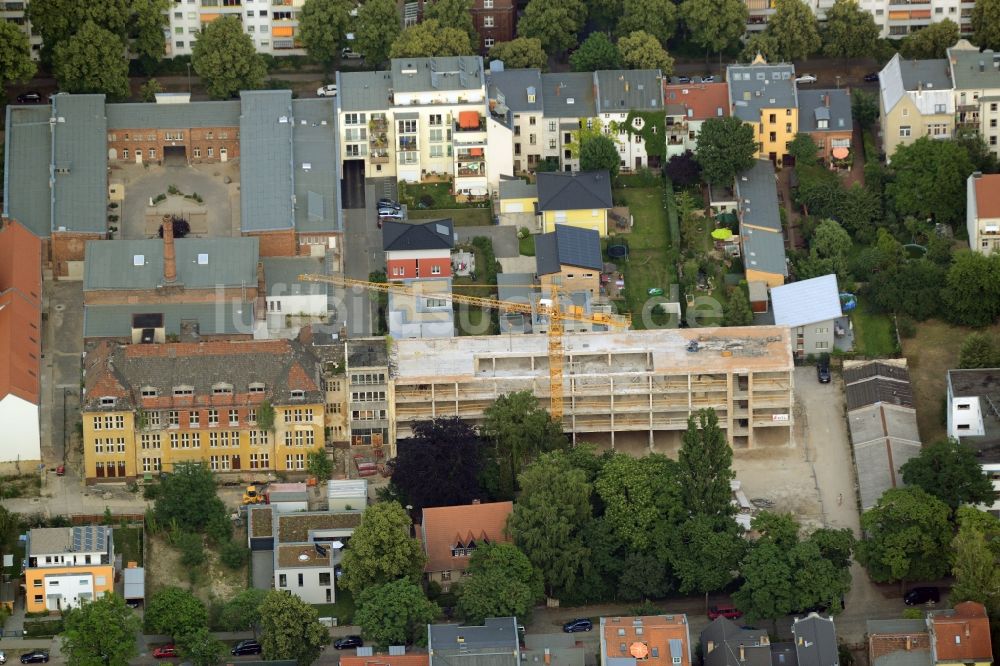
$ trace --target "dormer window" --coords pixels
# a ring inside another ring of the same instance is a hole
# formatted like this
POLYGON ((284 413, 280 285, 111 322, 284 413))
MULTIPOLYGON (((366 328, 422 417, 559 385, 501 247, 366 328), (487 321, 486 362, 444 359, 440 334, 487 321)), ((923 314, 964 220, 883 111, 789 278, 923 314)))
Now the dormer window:
POLYGON ((147 386, 141 389, 141 396, 144 398, 154 398, 158 396, 158 391, 156 388, 147 386))
POLYGON ((101 397, 100 402, 101 406, 114 406, 116 403, 116 398, 112 397, 101 397))
POLYGON ((292 390, 290 393, 291 398, 300 400, 305 398, 305 390, 292 390))
POLYGON ((189 386, 178 386, 173 388, 173 395, 176 397, 193 396, 194 392, 193 387, 189 386))
POLYGON ((233 387, 231 384, 221 383, 216 383, 212 388, 213 395, 228 395, 233 393, 233 387))
POLYGON ((265 384, 258 382, 249 384, 249 394, 261 394, 265 392, 265 384))

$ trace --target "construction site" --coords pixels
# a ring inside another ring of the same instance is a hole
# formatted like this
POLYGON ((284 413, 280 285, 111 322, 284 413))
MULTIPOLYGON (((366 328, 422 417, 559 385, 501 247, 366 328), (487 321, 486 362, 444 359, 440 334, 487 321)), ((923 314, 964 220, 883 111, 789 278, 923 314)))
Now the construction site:
MULTIPOLYGON (((666 452, 678 448, 689 417, 704 408, 714 408, 735 450, 788 445, 793 422, 793 365, 789 329, 775 326, 578 333, 562 339, 562 420, 565 431, 576 440, 617 448, 666 452)), ((392 342, 389 361, 393 384, 396 437, 410 437, 413 423, 431 418, 457 416, 475 425, 482 425, 484 412, 499 396, 516 391, 531 391, 546 410, 551 406, 550 345, 546 335, 522 335, 400 340, 392 342)))

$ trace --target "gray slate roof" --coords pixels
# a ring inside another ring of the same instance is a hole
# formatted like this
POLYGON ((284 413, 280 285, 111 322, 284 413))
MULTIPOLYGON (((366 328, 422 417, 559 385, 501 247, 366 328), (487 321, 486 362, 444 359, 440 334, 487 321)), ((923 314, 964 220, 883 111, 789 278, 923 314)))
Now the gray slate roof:
POLYGON ((391 60, 392 87, 395 93, 403 92, 473 90, 483 87, 484 81, 483 62, 481 56, 453 56, 430 58, 400 58, 391 60))
POLYGON ((773 643, 771 647, 771 662, 772 666, 797 666, 797 658, 794 644, 790 642, 780 642, 778 643, 773 643))
POLYGON ((849 132, 853 130, 850 93, 842 88, 833 90, 800 90, 798 94, 799 98, 799 132, 819 132, 826 131, 849 132), (827 128, 822 129, 818 127, 818 122, 821 118, 827 120, 827 128))
POLYGON ((512 617, 504 618, 486 618, 483 626, 462 626, 455 624, 437 624, 428 626, 428 651, 432 656, 435 666, 515 666, 518 662, 519 640, 517 629, 517 618, 512 617))
POLYGON ((583 210, 590 209, 608 209, 613 206, 609 173, 605 171, 578 171, 576 172, 544 172, 536 174, 539 211, 583 210))
POLYGON ((566 265, 600 271, 603 265, 600 236, 596 230, 578 228, 566 225, 556 224, 553 232, 537 235, 535 240, 536 256, 536 271, 540 276, 560 272, 562 265, 566 265))
POLYGON ((837 279, 835 273, 787 284, 771 289, 771 297, 774 314, 775 324, 795 327, 832 320, 842 316, 837 279))
POLYGON ((976 48, 959 48, 951 47, 947 52, 956 89, 995 89, 1000 88, 1000 53, 987 49, 981 52, 976 48))
POLYGON ((869 378, 878 377, 882 377, 902 381, 909 382, 909 376, 908 369, 904 367, 877 361, 855 365, 843 369, 843 376, 845 383, 849 384, 869 378))
POLYGON ((227 300, 219 302, 199 303, 168 303, 151 305, 145 303, 121 305, 85 305, 84 310, 83 338, 87 339, 96 338, 127 338, 131 335, 133 315, 150 314, 163 314, 165 335, 181 335, 182 322, 192 321, 197 322, 199 336, 228 335, 252 335, 254 325, 254 303, 227 300))
POLYGON ((769 159, 757 159, 751 168, 742 174, 736 181, 737 194, 742 215, 741 220, 746 224, 778 232, 782 231, 774 167, 769 159))
POLYGON ((907 368, 875 361, 845 368, 842 372, 846 388, 847 405, 848 411, 882 402, 914 409, 913 393, 907 368))
POLYGON ((241 228, 243 232, 282 230, 294 228, 294 214, 292 208, 293 186, 293 116, 291 92, 286 90, 246 91, 241 93, 242 114, 240 120, 240 168, 241 228))
POLYGON ((745 228, 742 234, 745 268, 752 270, 757 270, 774 274, 787 276, 787 269, 784 240, 781 233, 745 228))
POLYGON ((390 104, 392 84, 392 76, 390 72, 384 71, 373 72, 338 72, 338 91, 340 111, 379 111, 389 108, 390 104))
POLYGON ((664 106, 663 100, 662 73, 657 69, 645 70, 606 70, 594 72, 594 82, 597 87, 597 113, 639 111, 662 111, 664 106))
POLYGON ((160 129, 175 129, 221 127, 237 127, 239 123, 241 102, 237 100, 190 102, 179 104, 136 103, 110 104, 106 106, 108 130, 157 128, 160 129))
MULTIPOLYGON (((339 182, 337 176, 336 122, 333 98, 315 98, 292 101, 292 107, 295 123, 293 130, 293 189, 295 197, 294 210, 296 232, 325 232, 341 230, 341 224, 338 215, 339 182)), ((241 165, 241 171, 247 167, 241 165)))
POLYGON ((52 228, 51 209, 51 191, 49 187, 49 170, 52 136, 48 121, 51 114, 51 108, 39 106, 19 106, 9 105, 6 110, 4 193, 3 212, 5 216, 16 219, 37 236, 45 238, 50 236, 52 228))
POLYGON ((761 110, 769 108, 798 108, 794 66, 790 64, 763 65, 730 65, 727 69, 727 77, 732 114, 747 122, 759 123, 761 110))
POLYGON ((771 652, 767 631, 758 629, 744 629, 724 617, 717 617, 699 634, 704 666, 771 666, 771 652), (743 660, 740 653, 741 647, 743 651, 743 660))
POLYGON ((899 64, 904 88, 909 91, 916 91, 920 87, 938 89, 948 89, 952 87, 948 59, 909 60, 900 58, 899 64))
POLYGON ((450 249, 454 247, 454 232, 451 218, 418 223, 398 222, 390 221, 384 222, 382 231, 384 251, 395 251, 441 249, 450 249))
POLYGON ((268 257, 260 259, 263 266, 267 295, 271 297, 278 297, 290 295, 318 295, 327 293, 327 283, 317 282, 307 282, 298 280, 298 276, 304 274, 324 274, 324 262, 322 258, 304 257, 268 257))
POLYGON ((124 586, 123 593, 123 598, 127 600, 136 599, 144 599, 145 595, 145 587, 144 568, 140 567, 128 568, 123 569, 124 586))
POLYGON ((799 666, 839 666, 839 661, 837 639, 833 620, 811 612, 806 618, 796 618, 792 626, 792 632, 795 637, 797 662, 799 666))
POLYGON ((539 69, 512 69, 489 73, 490 99, 496 98, 496 93, 500 92, 507 107, 514 113, 541 113, 543 108, 543 101, 542 76, 539 69), (529 102, 529 91, 534 91, 534 102, 529 102))
MULTIPOLYGON (((256 271, 259 253, 259 240, 252 237, 232 238, 184 238, 175 240, 177 282, 190 289, 208 289, 220 286, 257 285, 256 271)), ((84 291, 101 290, 148 290, 164 284, 163 241, 159 239, 141 240, 112 240, 87 242, 85 256, 84 291)))
POLYGON ((104 95, 77 95, 61 94, 52 96, 53 115, 57 118, 65 118, 65 122, 57 122, 54 126, 54 149, 52 155, 55 171, 53 193, 53 231, 65 227, 67 231, 104 234, 107 230, 107 127, 105 115, 104 95))
POLYGON ((111 541, 112 527, 91 525, 91 526, 44 528, 34 528, 29 531, 28 540, 28 556, 35 557, 42 555, 48 555, 70 553, 85 553, 106 552, 111 541))
POLYGON ((591 72, 567 73, 547 73, 542 75, 543 99, 544 115, 549 118, 588 118, 596 115, 596 109, 593 76, 591 72))
POLYGON ((500 180, 500 200, 527 198, 537 198, 538 194, 537 185, 533 184, 521 179, 500 180))

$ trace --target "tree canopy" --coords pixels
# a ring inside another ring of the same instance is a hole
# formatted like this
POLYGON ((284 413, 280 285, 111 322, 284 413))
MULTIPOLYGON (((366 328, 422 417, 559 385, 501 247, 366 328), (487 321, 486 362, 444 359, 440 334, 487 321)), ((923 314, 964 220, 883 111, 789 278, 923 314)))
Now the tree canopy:
POLYGON ((177 639, 207 624, 208 616, 205 607, 199 599, 189 592, 177 587, 165 587, 156 592, 145 606, 144 613, 145 628, 152 633, 163 634, 177 639))
POLYGON ((252 38, 243 32, 242 24, 238 18, 226 16, 211 22, 204 26, 192 49, 191 66, 205 84, 208 94, 214 99, 227 99, 243 90, 259 89, 262 85, 267 72, 263 57, 257 53, 252 38))
POLYGON ((423 20, 437 20, 441 28, 454 28, 464 32, 469 36, 469 42, 474 51, 479 50, 480 38, 473 23, 473 0, 434 0, 425 4, 423 20))
POLYGON ((678 464, 662 455, 654 454, 641 459, 622 454, 608 458, 595 481, 594 487, 604 504, 606 517, 614 528, 625 547, 633 552, 639 553, 663 549, 667 542, 670 528, 679 523, 684 511, 678 479, 678 464))
POLYGON ((352 5, 346 0, 306 0, 298 15, 299 25, 298 36, 310 56, 326 65, 332 62, 338 54, 347 33, 352 5))
POLYGON ((922 137, 909 145, 899 145, 892 157, 892 171, 895 179, 887 186, 887 192, 894 201, 897 212, 902 215, 912 215, 922 218, 932 218, 937 222, 954 224, 965 220, 966 180, 974 169, 967 152, 954 141, 922 137))
POLYGON ((869 57, 876 53, 880 30, 871 12, 861 8, 857 0, 835 0, 834 5, 826 10, 826 19, 822 33, 823 41, 823 53, 830 57, 850 58, 869 57))
POLYGON ((769 18, 766 31, 777 43, 781 57, 785 61, 796 61, 806 59, 817 51, 821 44, 818 21, 811 8, 801 0, 773 0, 774 14, 769 18))
POLYGON ((103 93, 115 100, 123 100, 129 97, 128 63, 125 57, 125 45, 117 35, 89 20, 73 36, 55 46, 53 53, 54 73, 62 89, 67 92, 78 93, 103 93))
POLYGON ((395 0, 367 0, 359 6, 355 33, 357 49, 364 57, 367 63, 373 66, 377 66, 388 59, 393 46, 401 31, 401 18, 395 0))
POLYGON ((996 50, 1000 49, 1000 0, 976 0, 972 11, 971 20, 973 31, 973 41, 979 48, 996 50))
POLYGON ((665 173, 673 185, 683 188, 689 187, 698 183, 701 178, 701 166, 692 151, 688 150, 679 155, 675 155, 668 160, 665 166, 665 173))
POLYGON ((623 13, 617 24, 616 32, 619 37, 624 37, 638 31, 642 31, 651 35, 657 39, 661 46, 665 46, 673 36, 676 29, 677 8, 671 0, 623 0, 623 13))
POLYGON ((680 6, 680 13, 693 41, 707 51, 721 52, 739 43, 746 30, 746 24, 749 14, 746 4, 738 0, 685 0, 680 6))
POLYGON ((487 617, 500 617, 515 616, 521 621, 529 621, 533 607, 543 594, 542 576, 525 554, 511 543, 496 543, 478 547, 471 557, 468 570, 470 578, 463 583, 457 610, 467 624, 481 625, 487 617))
POLYGON ((1000 351, 997 347, 997 342, 994 337, 982 332, 971 332, 963 341, 960 349, 958 367, 963 369, 978 368, 993 368, 1000 365, 1000 351))
POLYGON ((249 588, 240 591, 223 606, 220 621, 227 631, 245 631, 253 628, 260 620, 260 607, 267 595, 267 591, 254 588, 249 588))
POLYGON ((227 651, 227 646, 213 636, 208 627, 201 626, 177 639, 176 644, 180 655, 194 666, 216 666, 227 651))
POLYGON ((62 634, 62 651, 71 663, 81 666, 127 666, 132 658, 138 656, 136 636, 141 629, 141 620, 124 602, 122 598, 113 593, 99 597, 91 602, 64 612, 64 630, 62 634))
MULTIPOLYGON (((107 0, 100 2, 79 2, 75 0, 37 0, 27 4, 27 15, 31 23, 33 33, 41 36, 43 40, 41 54, 43 61, 50 62, 56 47, 65 43, 89 22, 117 36, 123 45, 130 45, 133 52, 138 56, 153 59, 162 57, 165 46, 164 30, 168 22, 168 11, 172 5, 168 0, 107 0)), ((124 47, 119 54, 122 61, 128 63, 124 47)))
POLYGON ((953 513, 963 504, 994 503, 995 495, 990 478, 984 474, 973 450, 968 446, 953 439, 944 439, 922 448, 919 454, 902 465, 901 470, 906 485, 918 487, 947 504, 953 513))
POLYGON ((946 54, 946 49, 954 45, 959 37, 959 26, 949 18, 940 21, 936 21, 908 35, 903 41, 900 47, 900 52, 903 57, 909 59, 929 59, 944 58, 946 54))
POLYGON ((260 642, 264 658, 270 660, 296 660, 300 664, 310 664, 314 662, 330 639, 328 629, 318 622, 318 612, 315 606, 308 604, 299 597, 286 591, 273 590, 268 592, 260 607, 260 642))
POLYGON ((659 40, 651 34, 643 30, 637 30, 619 38, 617 45, 622 64, 629 69, 659 69, 666 78, 673 74, 674 60, 662 46, 659 40))
POLYGON ((581 141, 580 162, 582 171, 607 171, 612 180, 617 176, 620 165, 620 159, 617 146, 613 139, 603 134, 599 134, 585 139, 581 141))
POLYGON ((733 522, 731 518, 734 512, 730 482, 735 476, 732 467, 733 454, 725 433, 719 425, 718 416, 713 408, 699 411, 697 418, 690 416, 678 456, 677 470, 682 504, 691 515, 702 515, 721 520, 716 523, 721 527, 733 522))
POLYGON ((539 39, 535 38, 518 37, 510 41, 496 43, 490 51, 491 59, 503 61, 506 67, 515 69, 524 68, 532 68, 545 69, 547 65, 547 56, 539 39))
POLYGON ((577 35, 582 28, 586 19, 586 5, 580 0, 531 0, 518 22, 517 28, 518 36, 538 38, 544 50, 550 55, 559 56, 577 45, 577 35))
POLYGON ((795 137, 788 145, 788 153, 794 157, 796 166, 808 166, 815 165, 817 161, 818 148, 815 142, 809 134, 799 132, 795 137))
POLYGON ((31 60, 30 47, 27 37, 16 24, 3 20, 0 24, 0 87, 16 82, 25 82, 31 79, 36 71, 36 64, 31 60))
POLYGON ((400 578, 407 578, 415 582, 419 581, 426 559, 425 555, 419 543, 411 537, 411 519, 397 502, 381 502, 367 507, 363 515, 361 525, 357 527, 342 557, 343 574, 340 583, 358 597, 366 587, 387 583, 400 578))
POLYGON ((737 175, 749 169, 753 164, 757 149, 753 127, 732 116, 724 118, 710 118, 703 123, 697 139, 696 157, 702 168, 702 174, 707 182, 720 185, 729 186, 737 175))
POLYGON ((176 524, 180 529, 193 532, 202 532, 214 520, 218 520, 220 516, 228 521, 228 516, 224 505, 217 495, 214 474, 202 463, 183 463, 174 465, 173 472, 160 480, 160 488, 154 504, 155 516, 160 525, 169 525, 176 524))
POLYGON ((973 601, 984 604, 991 617, 1000 611, 1000 540, 1000 521, 991 514, 969 506, 959 507, 957 514, 959 530, 952 544, 954 552, 954 565, 952 574, 955 578, 955 584, 950 593, 949 600, 953 605, 963 601, 973 601))
POLYGON ((391 58, 456 56, 463 55, 471 55, 475 52, 467 32, 457 28, 443 26, 435 19, 430 19, 408 27, 403 30, 393 43, 389 54, 391 58))
POLYGON ((955 254, 951 265, 948 269, 942 294, 948 320, 956 323, 968 326, 985 326, 995 321, 1000 313, 1000 255, 985 255, 968 250, 964 250, 955 254))
POLYGON ((354 616, 354 622, 362 627, 362 636, 369 643, 384 649, 391 645, 422 645, 426 643, 427 625, 435 621, 442 610, 436 604, 428 600, 420 586, 411 580, 406 578, 366 588, 357 599, 357 609, 354 616))
POLYGON ((618 68, 620 64, 620 57, 619 50, 603 32, 592 32, 570 56, 569 61, 574 72, 590 72, 601 70, 618 68))
POLYGON ((566 448, 567 442, 560 423, 552 420, 547 412, 539 406, 537 398, 527 390, 503 395, 484 411, 485 419, 481 432, 495 447, 497 461, 500 468, 500 495, 512 498, 516 476, 540 453, 566 448))

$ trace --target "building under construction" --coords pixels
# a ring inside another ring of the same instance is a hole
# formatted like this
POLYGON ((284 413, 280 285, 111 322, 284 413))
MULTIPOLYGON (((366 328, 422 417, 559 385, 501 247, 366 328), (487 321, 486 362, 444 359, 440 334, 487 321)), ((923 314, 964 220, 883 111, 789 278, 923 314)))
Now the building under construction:
MULTIPOLYGON (((563 338, 564 429, 576 439, 589 434, 591 439, 608 439, 613 448, 616 438, 646 436, 650 447, 677 445, 690 415, 703 408, 714 408, 735 449, 788 444, 793 418, 793 365, 789 330, 783 326, 579 333, 563 338)), ((500 395, 529 389, 547 409, 550 399, 548 338, 544 335, 516 336, 477 336, 393 341, 389 361, 394 388, 394 414, 398 438, 410 437, 413 422, 454 415, 478 425, 482 423, 484 411, 500 395)))

